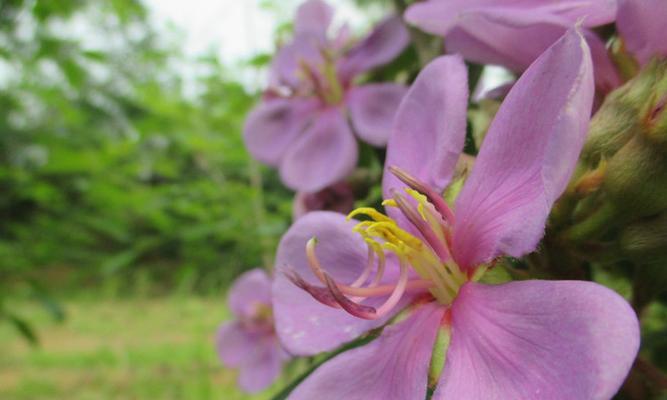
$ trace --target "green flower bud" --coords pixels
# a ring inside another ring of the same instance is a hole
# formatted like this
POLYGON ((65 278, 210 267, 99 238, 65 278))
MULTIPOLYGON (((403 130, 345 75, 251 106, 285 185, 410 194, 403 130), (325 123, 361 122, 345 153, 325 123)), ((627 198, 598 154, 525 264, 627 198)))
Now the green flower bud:
POLYGON ((622 252, 629 258, 634 261, 641 263, 667 257, 667 212, 658 216, 650 218, 631 224, 624 228, 620 235, 619 241, 622 252))
POLYGON ((667 209, 667 154, 660 147, 655 145, 642 136, 635 136, 609 160, 605 179, 602 187, 606 194, 608 199, 619 213, 626 217, 634 218, 655 215, 667 209))
MULTIPOLYGON (((608 95, 601 107, 592 119, 588 138, 582 153, 582 160, 594 168, 602 159, 609 158, 617 152, 636 135, 646 130, 648 120, 657 129, 666 125, 663 119, 667 119, 664 112, 656 112, 656 110, 661 111, 657 106, 667 93, 667 60, 655 60, 650 63, 634 78, 608 95), (655 115, 661 117, 656 121, 655 115)), ((666 136, 663 129, 662 137, 666 136)))

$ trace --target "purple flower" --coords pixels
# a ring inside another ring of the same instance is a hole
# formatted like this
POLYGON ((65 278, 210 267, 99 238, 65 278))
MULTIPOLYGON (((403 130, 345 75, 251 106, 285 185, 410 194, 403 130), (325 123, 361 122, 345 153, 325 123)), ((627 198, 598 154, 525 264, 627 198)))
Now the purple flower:
POLYGON ((667 56, 667 39, 665 36, 665 21, 667 21, 667 3, 663 0, 619 0, 619 6, 617 20, 617 27, 619 32, 623 39, 627 49, 635 56, 642 65, 649 61, 653 56, 667 56))
POLYGON ((270 72, 270 86, 264 99, 248 116, 244 130, 245 143, 252 156, 269 165, 279 168, 281 178, 286 185, 298 191, 316 192, 346 177, 356 166, 358 151, 355 135, 373 146, 385 146, 391 130, 391 119, 407 89, 402 85, 387 83, 356 85, 355 78, 367 71, 389 62, 403 50, 408 42, 408 32, 398 17, 388 18, 381 23, 364 39, 350 47, 347 38, 347 29, 342 29, 333 40, 327 37, 333 13, 332 9, 322 0, 308 0, 297 11, 294 40, 280 49, 272 64, 270 72))
POLYGON ((609 399, 618 390, 633 362, 639 343, 638 321, 631 307, 616 293, 593 282, 528 280, 496 285, 483 284, 478 281, 500 255, 520 256, 534 250, 541 238, 551 206, 565 188, 579 154, 587 130, 594 94, 591 59, 587 43, 577 31, 569 31, 530 66, 507 96, 491 126, 473 168, 451 210, 440 194, 445 189, 457 191, 461 184, 450 177, 464 145, 468 88, 465 64, 458 55, 438 58, 424 69, 400 106, 389 145, 383 189, 388 216, 371 209, 358 209, 350 215, 365 214, 369 219, 356 223, 333 213, 314 212, 299 219, 281 241, 276 262, 282 273, 277 276, 273 287, 277 333, 289 351, 305 355, 335 348, 399 315, 373 342, 341 354, 321 366, 292 393, 290 399, 425 399, 428 385, 436 388, 432 399, 488 400, 493 399, 588 400, 609 399))
MULTIPOLYGON (((448 52, 461 54, 468 60, 483 64, 498 64, 517 72, 522 72, 541 54, 568 30, 581 20, 584 27, 590 28, 610 23, 616 19, 616 0, 519 0, 428 0, 410 6, 405 13, 406 20, 427 32, 445 37, 445 46, 448 52)), ((606 92, 620 85, 620 79, 614 66, 608 56, 603 42, 592 31, 585 31, 595 66, 595 80, 598 88, 606 92)))
POLYGON ((226 366, 240 369, 238 384, 245 391, 251 393, 257 392, 271 385, 280 374, 283 363, 289 358, 280 345, 274 329, 273 312, 271 304, 271 281, 267 273, 262 269, 258 268, 246 272, 237 279, 230 290, 228 300, 229 306, 236 319, 230 322, 223 323, 218 330, 216 338, 217 351, 221 360, 226 366))

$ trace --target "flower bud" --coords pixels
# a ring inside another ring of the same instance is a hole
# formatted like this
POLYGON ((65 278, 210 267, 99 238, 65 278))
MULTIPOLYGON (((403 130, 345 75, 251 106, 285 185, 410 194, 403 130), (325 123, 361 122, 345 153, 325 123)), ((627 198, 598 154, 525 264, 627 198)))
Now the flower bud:
POLYGON ((636 222, 624 228, 620 235, 619 241, 621 249, 626 256, 632 260, 638 262, 644 262, 667 257, 667 213, 662 213, 661 215, 636 222))
POLYGON ((648 128, 652 131, 659 131, 651 134, 657 140, 667 141, 664 129, 667 119, 663 112, 665 95, 667 91, 667 60, 659 61, 655 60, 650 63, 634 78, 621 87, 610 93, 598 111, 592 119, 588 138, 582 153, 582 159, 590 166, 596 167, 601 159, 609 158, 621 149, 634 135, 641 134, 648 128))
POLYGON ((667 209, 667 154, 660 148, 651 143, 642 136, 635 136, 610 159, 607 168, 607 173, 603 185, 603 189, 619 214, 632 218, 655 215, 667 209))

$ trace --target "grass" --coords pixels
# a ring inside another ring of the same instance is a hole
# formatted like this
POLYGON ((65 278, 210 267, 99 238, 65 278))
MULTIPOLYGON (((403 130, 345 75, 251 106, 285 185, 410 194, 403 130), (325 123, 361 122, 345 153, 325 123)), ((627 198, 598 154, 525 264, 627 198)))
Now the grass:
POLYGON ((236 372, 222 368, 215 355, 213 337, 216 327, 229 314, 221 300, 191 297, 185 298, 174 297, 157 299, 107 300, 76 300, 65 303, 67 318, 64 323, 55 323, 39 307, 29 304, 16 304, 11 306, 33 322, 40 336, 40 346, 35 348, 28 345, 8 324, 0 324, 0 399, 65 399, 72 400, 95 399, 222 399, 226 400, 267 399, 278 390, 277 386, 258 396, 249 396, 235 389, 236 372))

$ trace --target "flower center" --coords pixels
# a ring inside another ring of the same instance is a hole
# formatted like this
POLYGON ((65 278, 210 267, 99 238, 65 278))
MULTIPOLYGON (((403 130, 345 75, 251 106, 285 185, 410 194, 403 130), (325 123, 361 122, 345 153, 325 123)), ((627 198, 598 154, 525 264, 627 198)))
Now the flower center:
POLYGON ((313 238, 306 244, 306 253, 312 272, 326 287, 317 287, 306 282, 293 271, 287 274, 289 279, 324 304, 343 309, 360 318, 375 319, 384 316, 398 304, 405 293, 412 290, 428 290, 437 301, 445 305, 451 304, 456 297, 462 285, 473 278, 471 272, 460 268, 453 258, 450 249, 454 214, 440 194, 396 167, 391 167, 390 171, 408 186, 403 194, 395 190, 382 204, 386 207, 390 207, 398 210, 407 223, 401 226, 397 220, 372 208, 358 208, 349 214, 348 218, 364 215, 369 219, 358 223, 353 229, 364 239, 368 247, 368 262, 359 277, 349 284, 337 283, 324 269, 316 255, 317 238, 313 238), (391 284, 382 284, 385 268, 387 252, 395 254, 399 262, 399 276, 397 281, 391 284), (360 303, 369 297, 387 297, 384 303, 377 308, 360 303))
POLYGON ((342 102, 344 95, 344 89, 343 85, 339 79, 336 66, 336 61, 337 57, 332 52, 321 49, 322 61, 319 65, 313 65, 303 60, 300 63, 302 74, 309 87, 314 93, 324 104, 331 105, 336 105, 342 102))
POLYGON ((249 305, 251 309, 250 313, 245 317, 240 320, 241 324, 249 331, 264 332, 272 332, 274 329, 273 311, 270 305, 260 302, 254 302, 249 305))

